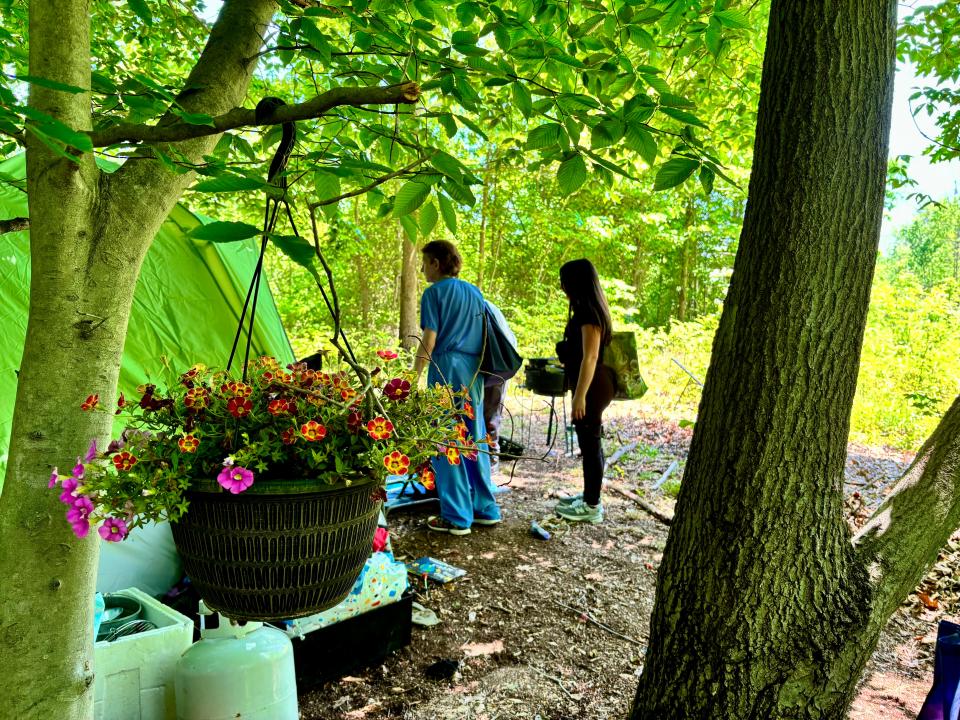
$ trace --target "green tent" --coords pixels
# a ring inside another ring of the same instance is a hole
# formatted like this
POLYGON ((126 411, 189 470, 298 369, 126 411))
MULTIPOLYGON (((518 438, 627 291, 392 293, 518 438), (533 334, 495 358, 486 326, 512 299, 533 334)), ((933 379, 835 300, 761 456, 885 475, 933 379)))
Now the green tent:
MULTIPOLYGON (((259 246, 255 240, 223 244, 192 240, 187 234, 204 221, 178 204, 161 228, 144 261, 136 289, 124 350, 119 389, 132 398, 138 385, 165 379, 155 374, 162 369, 161 360, 166 358, 172 371, 183 372, 195 363, 222 368, 227 362, 244 300, 257 261, 259 246)), ((4 478, 17 380, 27 325, 30 275, 29 232, 0 234, 0 369, 0 489, 4 478)), ((271 354, 285 365, 295 358, 268 287, 263 282, 259 296, 251 355, 271 354)), ((0 163, 0 218, 26 217, 28 213, 25 185, 25 159, 22 154, 0 163)), ((78 388, 77 407, 88 394, 87 388, 78 388)), ((243 338, 238 353, 242 362, 243 338)))

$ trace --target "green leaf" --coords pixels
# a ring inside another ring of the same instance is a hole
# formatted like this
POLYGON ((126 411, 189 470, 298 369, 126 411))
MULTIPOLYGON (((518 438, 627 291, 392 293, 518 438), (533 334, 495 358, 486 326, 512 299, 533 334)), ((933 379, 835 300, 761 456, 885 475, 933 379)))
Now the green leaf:
POLYGON ((643 160, 650 166, 654 165, 657 155, 658 149, 656 140, 650 132, 637 124, 631 123, 628 127, 625 136, 625 143, 628 148, 638 153, 643 160))
POLYGON ((655 191, 665 190, 679 185, 688 179, 700 166, 700 162, 691 158, 681 157, 673 157, 660 167, 655 178, 654 187, 655 191))
POLYGON ((661 106, 660 111, 668 116, 685 123, 698 126, 704 128, 709 127, 695 115, 686 111, 671 107, 661 106))
POLYGON ((394 208, 393 212, 395 217, 402 218, 408 215, 421 206, 429 195, 431 189, 430 185, 413 180, 405 183, 397 193, 394 202, 394 208))
POLYGON ((438 212, 436 207, 433 202, 428 202, 419 210, 419 225, 420 233, 425 237, 430 235, 437 223, 438 219, 438 212))
POLYGON ((443 128, 447 136, 451 138, 457 133, 457 123, 451 113, 442 113, 437 116, 437 119, 443 128))
POLYGON ((513 101, 524 118, 529 118, 533 112, 533 106, 530 92, 522 81, 517 81, 511 86, 513 101))
POLYGON ((505 52, 511 47, 511 37, 509 31, 502 25, 498 24, 493 30, 495 39, 499 48, 505 52))
POLYGON ((487 136, 481 128, 470 118, 460 115, 454 115, 458 120, 476 134, 485 140, 489 140, 487 136))
POLYGON ((616 143, 624 136, 624 127, 622 122, 616 119, 609 118, 600 122, 592 129, 591 136, 591 147, 594 148, 606 147, 616 143))
POLYGON ((130 8, 146 25, 151 26, 153 21, 152 16, 145 0, 126 0, 130 8))
POLYGON ((677 95, 670 93, 660 93, 659 99, 662 106, 680 108, 690 108, 695 107, 695 103, 682 96, 677 95))
POLYGON ((459 182, 462 181, 462 165, 451 155, 443 151, 437 150, 430 159, 430 164, 440 172, 450 177, 459 182))
POLYGON ((699 179, 705 195, 709 197, 713 190, 715 175, 714 171, 705 164, 701 169, 699 175, 699 179))
POLYGON ((476 198, 468 187, 454 181, 446 176, 441 183, 444 190, 458 203, 472 207, 476 204, 476 198))
POLYGON ((723 26, 736 29, 748 29, 751 27, 747 15, 742 11, 731 9, 729 10, 721 10, 713 12, 713 17, 717 19, 723 26))
POLYGON ((557 171, 557 180, 560 191, 567 195, 571 194, 580 188, 586 180, 587 176, 586 166, 582 156, 579 154, 575 154, 561 163, 560 164, 557 171))
POLYGON ((647 84, 659 93, 670 93, 670 86, 658 75, 644 73, 640 76, 647 84))
POLYGON ((399 218, 400 223, 411 242, 416 243, 418 236, 418 227, 412 215, 406 215, 399 218))
POLYGON ((226 174, 212 179, 203 181, 198 183, 191 188, 195 191, 202 192, 226 192, 247 191, 261 189, 266 185, 262 180, 233 174, 226 174))
POLYGON ((317 202, 331 199, 342 194, 340 179, 337 175, 325 169, 321 169, 314 172, 314 187, 317 202))
POLYGON ((202 113, 190 113, 174 110, 175 114, 185 122, 194 125, 215 126, 214 118, 211 115, 202 113))
POLYGON ((85 89, 51 80, 44 78, 31 75, 21 75, 19 74, 14 76, 19 80, 30 84, 73 94, 78 94, 88 92, 85 89))
POLYGON ((559 143, 560 138, 563 132, 563 127, 557 123, 549 123, 540 126, 531 131, 528 136, 525 145, 525 149, 542 149, 547 148, 559 143))
POLYGON ((437 197, 439 203, 440 211, 446 226, 452 235, 456 236, 457 222, 457 216, 453 204, 447 196, 439 193, 437 197))
POLYGON ((316 49, 328 62, 332 52, 328 41, 326 37, 320 30, 314 22, 306 18, 301 19, 300 31, 302 35, 312 47, 316 49))
POLYGON ((24 129, 33 135, 52 151, 56 154, 69 160, 75 163, 79 163, 79 158, 73 154, 67 152, 62 146, 33 125, 27 124, 24 129))
POLYGON ((262 234, 262 229, 246 223, 237 221, 217 221, 204 225, 200 225, 188 234, 194 239, 215 242, 231 242, 242 240, 262 234))
POLYGON ((722 44, 722 27, 719 21, 716 17, 712 17, 704 33, 704 42, 708 51, 715 59, 719 57, 722 44))
POLYGON ((451 39, 451 44, 456 45, 475 45, 479 39, 477 34, 473 32, 458 30, 453 33, 451 39))
POLYGON ((584 114, 589 110, 598 109, 602 106, 598 101, 588 95, 568 93, 564 93, 556 96, 556 103, 564 112, 572 114, 584 114))
POLYGON ((76 131, 51 117, 39 112, 28 112, 29 108, 23 108, 24 113, 29 117, 38 117, 43 116, 47 118, 36 123, 37 129, 45 136, 56 140, 68 146, 84 152, 92 152, 93 148, 91 138, 85 133, 76 131))
POLYGON ((294 262, 308 269, 312 267, 316 260, 316 252, 314 247, 307 241, 300 237, 293 235, 286 235, 270 234, 270 241, 294 262))

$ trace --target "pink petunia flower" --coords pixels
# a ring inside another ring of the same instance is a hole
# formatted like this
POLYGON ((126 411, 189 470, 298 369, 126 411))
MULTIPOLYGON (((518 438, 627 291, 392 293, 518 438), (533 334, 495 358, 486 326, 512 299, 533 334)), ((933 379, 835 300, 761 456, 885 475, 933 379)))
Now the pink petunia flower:
POLYGON ((80 495, 74 499, 73 504, 66 514, 66 519, 70 524, 75 535, 79 538, 84 538, 89 532, 89 517, 94 508, 92 501, 86 496, 80 495))
POLYGON ((233 494, 239 494, 251 486, 254 481, 254 475, 250 470, 237 466, 226 467, 218 474, 217 479, 218 483, 233 494))
POLYGON ((126 524, 124 520, 119 518, 110 517, 106 519, 102 526, 98 530, 99 535, 105 540, 109 542, 118 542, 123 540, 129 532, 126 524))
POLYGON ((85 462, 90 462, 94 460, 97 454, 96 439, 93 439, 87 452, 83 458, 85 462))
POLYGON ((387 546, 388 532, 386 528, 378 527, 374 534, 373 549, 374 552, 379 552, 384 550, 387 546))
POLYGON ((54 467, 50 476, 48 488, 53 488, 57 483, 59 479, 58 468, 54 467))
POLYGON ((82 480, 84 476, 85 468, 81 458, 77 457, 77 463, 72 470, 72 474, 74 478, 78 480, 82 480))
POLYGON ((79 484, 77 480, 72 477, 69 477, 62 480, 62 491, 59 498, 62 503, 72 506, 77 498, 78 496, 73 492, 78 488, 79 484))

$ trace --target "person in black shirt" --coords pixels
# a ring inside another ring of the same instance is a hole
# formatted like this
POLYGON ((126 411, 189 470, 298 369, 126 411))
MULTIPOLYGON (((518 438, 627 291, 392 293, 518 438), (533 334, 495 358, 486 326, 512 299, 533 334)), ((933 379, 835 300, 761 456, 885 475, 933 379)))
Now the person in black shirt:
POLYGON ((567 388, 573 391, 572 418, 581 452, 584 478, 583 493, 560 501, 555 508, 557 515, 572 521, 598 523, 603 521, 603 510, 600 498, 605 462, 601 443, 602 431, 602 414, 613 398, 615 391, 615 378, 612 370, 603 364, 604 348, 609 344, 612 332, 612 320, 596 269, 588 259, 579 259, 565 263, 560 269, 561 286, 569 301, 568 321, 565 328, 563 341, 557 344, 557 356, 564 366, 567 388))

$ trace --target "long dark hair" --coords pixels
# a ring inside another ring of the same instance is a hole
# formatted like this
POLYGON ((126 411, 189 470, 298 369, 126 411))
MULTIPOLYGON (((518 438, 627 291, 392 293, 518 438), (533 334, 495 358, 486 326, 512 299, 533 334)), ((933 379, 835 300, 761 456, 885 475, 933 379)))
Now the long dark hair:
POLYGON ((612 320, 609 308, 595 266, 587 259, 582 258, 566 262, 559 270, 561 284, 569 299, 569 312, 571 316, 579 310, 589 316, 594 314, 600 319, 603 345, 609 344, 612 332, 612 320))

